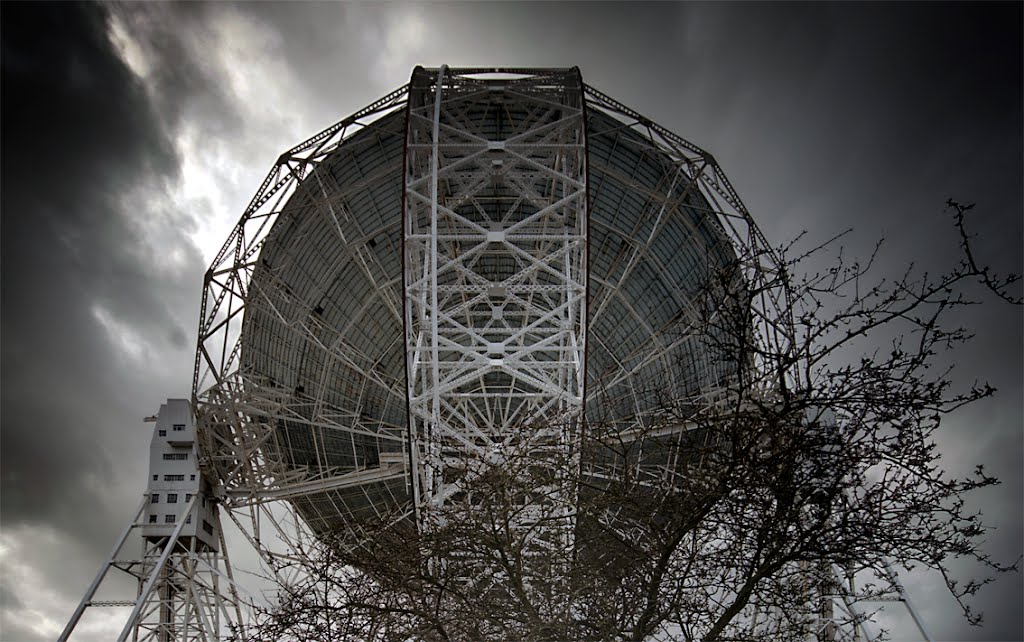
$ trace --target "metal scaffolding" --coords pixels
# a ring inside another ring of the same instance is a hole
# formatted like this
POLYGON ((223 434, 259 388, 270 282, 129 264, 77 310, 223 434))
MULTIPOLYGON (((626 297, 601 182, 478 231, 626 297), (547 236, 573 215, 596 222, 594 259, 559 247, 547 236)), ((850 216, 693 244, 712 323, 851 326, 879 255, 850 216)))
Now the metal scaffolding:
MULTIPOLYGON (((408 113, 404 221, 405 344, 408 357, 409 422, 412 437, 413 497, 424 529, 433 510, 463 491, 465 479, 501 461, 510 451, 571 450, 582 413, 586 340, 587 242, 586 157, 581 83, 573 71, 543 73, 498 84, 484 82, 442 69, 413 74, 408 113), (487 115, 496 109, 522 115, 498 123, 487 115)), ((572 535, 571 498, 544 492, 545 503, 519 513, 528 523, 544 518, 566 546, 572 535)))
MULTIPOLYGON (((663 481, 669 478, 686 422, 666 421, 651 392, 667 389, 696 405, 721 403, 730 366, 714 360, 684 329, 702 317, 695 298, 716 268, 739 265, 738 278, 751 286, 751 332, 768 348, 754 357, 786 353, 795 341, 787 290, 774 254, 713 156, 586 84, 577 69, 417 69, 409 83, 280 155, 206 273, 193 384, 202 474, 213 483, 217 504, 261 556, 272 577, 291 543, 348 528, 356 540, 365 519, 429 530, 444 504, 461 500, 471 479, 515 450, 573 458, 584 421, 600 418, 621 442, 642 438, 668 445, 644 474, 663 481), (271 538, 284 543, 286 551, 272 551, 271 538), (272 506, 286 506, 286 525, 272 506)), ((230 639, 243 619, 238 600, 222 602, 217 564, 172 538, 142 557, 147 579, 128 625, 143 639, 230 639), (176 624, 152 628, 147 613, 176 624)), ((837 568, 835 585, 816 594, 823 622, 839 621, 829 639, 871 639, 849 598, 853 581, 837 568)), ((555 476, 552 489, 522 519, 551 523, 540 537, 572 549, 574 497, 555 476)), ((761 361, 752 368, 770 381, 800 375, 761 361)), ((607 473, 602 464, 584 462, 594 476, 607 473)))

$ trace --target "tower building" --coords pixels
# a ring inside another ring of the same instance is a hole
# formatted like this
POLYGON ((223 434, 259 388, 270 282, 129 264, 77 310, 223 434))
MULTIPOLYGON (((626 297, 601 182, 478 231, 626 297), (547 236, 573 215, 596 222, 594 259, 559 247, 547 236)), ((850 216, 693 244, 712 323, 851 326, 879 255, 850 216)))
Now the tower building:
POLYGON ((170 399, 160 407, 156 420, 150 449, 150 479, 147 491, 148 499, 144 513, 145 523, 141 536, 148 540, 157 540, 169 537, 178 525, 183 522, 178 538, 186 542, 195 537, 198 549, 216 551, 219 547, 219 535, 215 526, 217 518, 209 484, 203 479, 198 466, 199 453, 196 447, 195 421, 188 399, 170 399))

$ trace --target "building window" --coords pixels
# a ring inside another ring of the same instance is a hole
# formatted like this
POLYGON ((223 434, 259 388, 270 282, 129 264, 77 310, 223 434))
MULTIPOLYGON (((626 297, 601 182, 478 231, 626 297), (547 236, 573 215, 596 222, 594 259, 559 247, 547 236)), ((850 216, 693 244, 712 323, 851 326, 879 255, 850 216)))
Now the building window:
POLYGON ((157 522, 157 515, 155 514, 151 514, 147 517, 149 517, 148 522, 152 524, 157 522))
POLYGON ((153 481, 157 481, 158 480, 158 476, 159 475, 155 474, 151 477, 153 477, 153 481))
POLYGON ((169 493, 167 496, 167 503, 177 503, 178 499, 178 495, 175 493, 169 493))
POLYGON ((190 515, 188 515, 185 521, 186 524, 191 524, 192 520, 192 516, 190 515))
POLYGON ((159 494, 157 493, 152 493, 150 499, 151 503, 158 503, 159 501, 159 494))
POLYGON ((184 481, 184 474, 165 474, 164 477, 164 481, 184 481))
POLYGON ((162 455, 162 459, 166 461, 177 460, 177 461, 188 460, 188 453, 166 453, 162 455))
POLYGON ((174 424, 173 426, 173 430, 176 431, 184 431, 185 429, 185 425, 183 424, 174 424))
POLYGON ((176 519, 176 516, 172 514, 169 514, 165 515, 165 523, 171 524, 175 523, 176 519))
POLYGON ((203 520, 203 524, 202 525, 203 529, 207 534, 212 535, 213 533, 213 528, 211 524, 205 520, 203 520))
POLYGON ((191 474, 190 477, 190 481, 195 481, 196 477, 196 475, 195 474, 191 474))
POLYGON ((190 501, 192 497, 192 495, 191 493, 187 493, 185 494, 185 498, 184 500, 186 503, 190 501))
POLYGON ((158 432, 158 436, 162 436, 160 437, 166 436, 167 432, 165 429, 159 429, 158 432))

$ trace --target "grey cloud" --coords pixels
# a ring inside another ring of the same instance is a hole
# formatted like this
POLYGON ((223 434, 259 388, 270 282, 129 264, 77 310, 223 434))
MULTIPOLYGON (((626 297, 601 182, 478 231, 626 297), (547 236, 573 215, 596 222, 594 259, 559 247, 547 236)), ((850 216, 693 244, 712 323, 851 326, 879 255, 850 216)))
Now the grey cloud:
POLYGON ((4 634, 10 637, 11 641, 28 642, 43 642, 48 639, 43 635, 37 633, 20 622, 13 622, 8 620, 4 622, 4 634))
POLYGON ((4 544, 18 543, 3 563, 5 581, 21 566, 42 584, 29 586, 5 582, 5 594, 16 596, 1 608, 4 640, 46 639, 48 635, 25 628, 36 609, 58 620, 67 618, 140 496, 149 437, 140 421, 167 396, 187 396, 192 353, 187 338, 195 326, 203 264, 184 227, 166 211, 167 192, 179 179, 179 165, 166 119, 157 112, 146 89, 121 60, 107 37, 108 10, 93 4, 4 4, 2 8, 2 192, 2 289, 3 428, 0 458, 4 544), (93 313, 97 308, 133 336, 148 357, 142 362, 125 353, 93 313), (181 260, 169 267, 160 260, 162 252, 175 253, 181 260), (47 598, 33 592, 47 588, 47 598))
POLYGON ((6 575, 0 579, 0 610, 5 609, 17 609, 24 606, 24 602, 18 595, 17 587, 12 587, 6 575))
POLYGON ((3 515, 5 530, 23 523, 46 523, 80 534, 102 552, 140 489, 118 483, 127 478, 135 484, 146 440, 134 426, 158 404, 160 397, 187 385, 159 391, 187 371, 190 356, 182 341, 182 318, 195 318, 196 292, 202 273, 198 251, 180 231, 167 227, 152 239, 143 232, 168 186, 178 179, 178 161, 170 139, 140 82, 123 63, 107 37, 108 11, 95 4, 3 5, 2 217, 3 431, 3 515), (98 306, 133 333, 156 358, 148 365, 126 362, 92 311, 98 306), (156 269, 156 251, 177 249, 186 257, 184 269, 169 272, 156 269), (131 193, 148 191, 151 209, 128 208, 131 193), (177 365, 178 377, 159 371, 177 365))
POLYGON ((165 129, 172 131, 187 121, 202 120, 225 134, 241 134, 241 124, 232 106, 228 90, 221 79, 216 78, 216 71, 201 54, 216 45, 217 35, 210 30, 210 15, 218 10, 216 6, 196 3, 164 3, 158 4, 126 4, 112 5, 111 10, 122 22, 129 34, 142 49, 149 65, 146 83, 154 102, 155 112, 163 122, 165 129))

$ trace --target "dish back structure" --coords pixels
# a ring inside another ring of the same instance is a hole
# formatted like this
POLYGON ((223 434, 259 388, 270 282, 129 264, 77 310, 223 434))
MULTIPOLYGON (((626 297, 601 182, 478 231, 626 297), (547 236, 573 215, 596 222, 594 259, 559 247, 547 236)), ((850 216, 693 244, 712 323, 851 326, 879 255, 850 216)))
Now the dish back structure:
MULTIPOLYGON (((578 69, 416 69, 410 83, 281 156, 211 268, 207 281, 194 387, 210 471, 233 502, 251 502, 268 497, 289 499, 315 533, 356 527, 367 520, 422 519, 460 491, 477 464, 498 462, 510 448, 571 449, 584 418, 629 433, 652 423, 659 389, 680 398, 713 400, 730 367, 680 327, 699 318, 695 300, 714 273, 764 242, 713 157, 583 83, 578 69)), ((678 453, 671 435, 662 438, 648 464, 666 475, 678 453)), ((750 281, 765 278, 761 264, 744 267, 750 281)), ((787 341, 774 325, 765 336, 772 341, 787 341)))
MULTIPOLYGON (((682 442, 693 426, 666 414, 666 398, 695 408, 721 402, 737 364, 712 348, 718 339, 706 320, 735 304, 760 349, 744 367, 767 378, 797 376, 756 360, 788 353, 794 339, 783 270, 713 156, 584 83, 578 69, 415 68, 409 83, 280 155, 205 275, 192 398, 202 501, 217 508, 210 525, 219 535, 224 514, 239 528, 283 585, 268 529, 301 556, 310 540, 340 533, 357 542, 364 526, 429 529, 446 502, 462 501, 475 476, 518 452, 576 467, 595 477, 626 462, 580 452, 580 435, 597 427, 607 437, 639 447, 638 474, 667 485, 687 453, 682 442), (736 297, 705 296, 721 274, 728 274, 736 297), (272 508, 284 501, 300 516, 292 522, 272 508)), ((135 605, 119 639, 231 639, 244 631, 243 603, 223 544, 204 562, 179 545, 183 520, 170 536, 152 541, 135 602, 104 602, 94 599, 109 567, 131 571, 118 553, 146 510, 144 501, 59 638, 68 639, 87 606, 135 605)), ((517 513, 545 545, 574 546, 574 496, 557 469, 544 496, 517 513)), ((863 614, 844 598, 852 589, 840 568, 830 594, 819 595, 820 629, 834 639, 874 639, 863 614)), ((894 588, 924 631, 896 576, 888 568, 894 588)))

